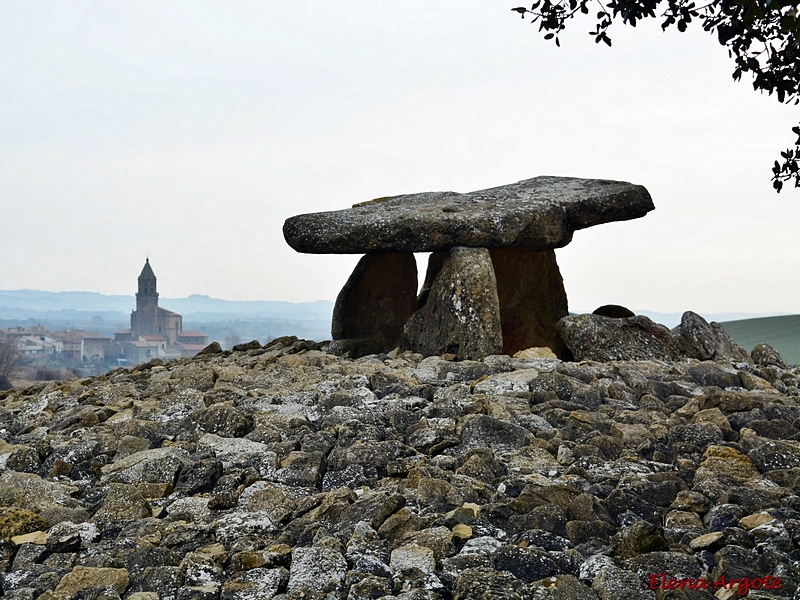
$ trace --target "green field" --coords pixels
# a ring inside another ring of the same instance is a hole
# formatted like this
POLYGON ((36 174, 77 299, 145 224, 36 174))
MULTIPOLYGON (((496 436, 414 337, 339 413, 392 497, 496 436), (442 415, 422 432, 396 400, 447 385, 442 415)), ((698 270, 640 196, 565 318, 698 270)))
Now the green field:
POLYGON ((731 321, 720 323, 735 341, 749 352, 757 343, 765 342, 771 345, 779 352, 786 363, 792 365, 800 365, 800 315, 791 315, 731 321))

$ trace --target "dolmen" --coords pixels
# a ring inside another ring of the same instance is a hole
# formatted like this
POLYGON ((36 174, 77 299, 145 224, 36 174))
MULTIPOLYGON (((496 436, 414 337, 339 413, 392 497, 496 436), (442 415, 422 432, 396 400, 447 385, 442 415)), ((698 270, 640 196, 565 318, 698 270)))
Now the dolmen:
POLYGON ((364 254, 338 296, 333 311, 331 351, 356 357, 389 351, 397 347, 427 355, 452 354, 458 359, 479 359, 492 354, 512 354, 531 347, 548 347, 561 358, 569 352, 556 331, 556 323, 568 314, 567 296, 553 250, 568 245, 575 231, 608 222, 636 219, 655 208, 645 187, 618 181, 541 176, 512 184, 464 194, 452 192, 433 192, 378 198, 343 210, 299 215, 287 219, 282 230, 289 246, 302 253, 364 254), (427 270, 419 295, 415 253, 430 252, 427 270))

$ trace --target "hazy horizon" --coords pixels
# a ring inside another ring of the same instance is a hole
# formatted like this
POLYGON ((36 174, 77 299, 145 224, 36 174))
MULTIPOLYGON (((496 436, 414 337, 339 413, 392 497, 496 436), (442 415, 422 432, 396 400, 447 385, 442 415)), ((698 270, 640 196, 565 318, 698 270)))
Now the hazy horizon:
MULTIPOLYGON (((135 308, 135 294, 106 295, 98 292, 75 290, 60 292, 29 290, 0 290, 0 320, 26 320, 32 316, 9 317, 18 308, 30 315, 41 315, 61 311, 76 311, 87 317, 93 313, 113 312, 119 319, 126 320, 131 309, 135 308), (43 294, 63 297, 39 299, 39 308, 7 306, 8 296, 15 294, 43 294), (98 303, 87 307, 83 295, 91 295, 98 303), (63 298, 64 294, 71 296, 72 303, 63 298)), ((186 297, 179 298, 159 297, 159 304, 191 318, 209 318, 227 315, 279 318, 323 319, 329 322, 335 300, 321 299, 315 301, 295 302, 284 300, 253 300, 241 301, 212 297, 201 294, 191 294, 186 297), (285 312, 276 312, 281 308, 285 312)), ((796 313, 734 312, 714 313, 694 310, 709 321, 713 320, 723 322, 783 316, 796 313)), ((637 314, 642 314, 671 328, 679 324, 683 311, 663 312, 651 310, 645 307, 628 307, 637 314)), ((569 307, 572 313, 590 313, 597 307, 569 307)), ((58 320, 59 316, 49 315, 53 319, 58 320)))

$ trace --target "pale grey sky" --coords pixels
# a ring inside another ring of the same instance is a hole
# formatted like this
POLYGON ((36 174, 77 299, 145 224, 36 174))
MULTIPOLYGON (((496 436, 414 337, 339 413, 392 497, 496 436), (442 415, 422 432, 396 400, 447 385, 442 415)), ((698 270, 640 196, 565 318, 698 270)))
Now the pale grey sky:
POLYGON ((572 22, 559 50, 511 12, 515 0, 291 2, 272 0, 257 2, 23 2, 0 0, 0 289, 82 290, 133 295, 137 275, 148 254, 166 298, 199 293, 227 299, 333 300, 359 257, 298 255, 285 244, 280 228, 287 217, 303 212, 340 209, 375 197, 433 190, 471 191, 541 175, 614 178, 647 186, 657 209, 642 219, 579 231, 558 257, 572 309, 590 309, 606 302, 665 312, 800 312, 799 193, 789 187, 779 196, 770 187, 770 164, 790 142, 799 111, 753 91, 750 81, 734 83, 726 50, 702 30, 662 33, 656 22, 612 30, 613 48, 593 43, 590 21, 572 22))

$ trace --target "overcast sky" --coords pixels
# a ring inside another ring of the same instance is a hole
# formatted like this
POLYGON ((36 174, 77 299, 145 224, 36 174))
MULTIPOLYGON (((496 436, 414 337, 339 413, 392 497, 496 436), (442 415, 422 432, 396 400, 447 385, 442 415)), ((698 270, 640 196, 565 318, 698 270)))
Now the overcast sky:
POLYGON ((289 2, 81 2, 0 0, 0 289, 86 290, 112 294, 133 294, 145 257, 149 256, 163 297, 180 297, 195 293, 233 300, 333 300, 359 257, 299 255, 286 245, 280 228, 287 217, 304 212, 340 209, 371 198, 423 191, 472 191, 542 175, 616 179, 645 185, 657 208, 644 218, 577 232, 572 243, 557 253, 572 309, 590 310, 605 302, 665 312, 800 312, 800 194, 789 186, 778 196, 770 186, 770 165, 791 142, 799 110, 753 91, 750 81, 732 82, 728 51, 698 27, 686 33, 662 33, 656 22, 612 29, 613 48, 593 43, 590 21, 572 22, 558 49, 510 11, 516 0, 289 2))

